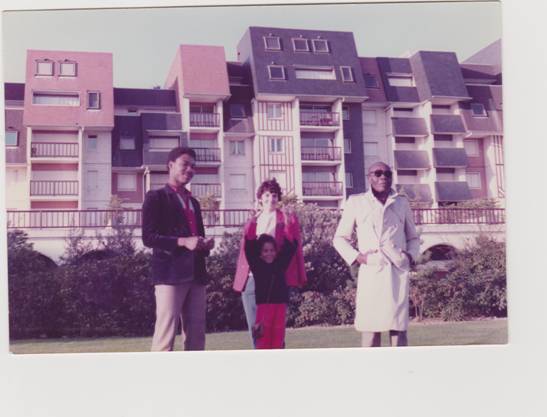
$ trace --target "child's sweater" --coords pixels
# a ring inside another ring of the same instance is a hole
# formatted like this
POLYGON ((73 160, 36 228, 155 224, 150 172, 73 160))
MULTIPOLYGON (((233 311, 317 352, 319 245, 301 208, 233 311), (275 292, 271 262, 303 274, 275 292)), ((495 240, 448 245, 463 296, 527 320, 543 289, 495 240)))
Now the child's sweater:
POLYGON ((297 247, 297 240, 292 241, 286 240, 282 246, 273 262, 269 264, 263 261, 260 257, 257 238, 253 239, 246 235, 245 242, 245 251, 246 257, 255 281, 255 292, 256 304, 279 304, 288 302, 288 289, 285 278, 285 272, 297 247))

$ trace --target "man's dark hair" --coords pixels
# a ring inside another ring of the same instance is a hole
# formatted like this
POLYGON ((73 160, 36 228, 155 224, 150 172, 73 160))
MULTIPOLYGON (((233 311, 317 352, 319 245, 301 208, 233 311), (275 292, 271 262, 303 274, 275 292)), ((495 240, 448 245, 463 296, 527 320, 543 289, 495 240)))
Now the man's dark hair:
POLYGON ((259 187, 256 195, 259 200, 263 194, 267 191, 268 191, 273 194, 277 194, 278 198, 278 200, 281 200, 282 196, 281 188, 279 184, 275 178, 274 178, 270 180, 265 180, 259 187))
POLYGON ((274 247, 277 251, 277 246, 276 241, 271 235, 265 234, 261 234, 257 240, 258 244, 259 252, 261 252, 263 248, 263 246, 267 243, 272 243, 274 247))
POLYGON ((186 154, 190 156, 195 160, 196 158, 196 154, 194 150, 188 147, 175 147, 169 152, 167 160, 167 168, 169 163, 169 162, 173 162, 177 159, 182 155, 186 154))

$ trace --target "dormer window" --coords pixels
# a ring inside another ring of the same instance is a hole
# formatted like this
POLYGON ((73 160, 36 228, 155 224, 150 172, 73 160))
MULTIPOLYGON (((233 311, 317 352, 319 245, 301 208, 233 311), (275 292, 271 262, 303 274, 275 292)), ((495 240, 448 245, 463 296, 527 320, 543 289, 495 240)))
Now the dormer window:
POLYGON ((270 65, 268 66, 269 76, 270 80, 285 80, 285 73, 284 66, 280 65, 270 65))
POLYGON ((328 53, 330 52, 329 47, 327 40, 321 39, 313 39, 312 42, 313 51, 317 53, 328 53))
POLYGON ((309 52, 309 47, 308 40, 304 38, 293 38, 292 40, 293 44, 293 48, 295 52, 309 52))
POLYGON ((264 41, 265 49, 271 51, 277 51, 281 50, 280 38, 278 36, 268 35, 270 36, 265 36, 263 37, 264 41))
POLYGON ((342 77, 342 81, 345 82, 354 82, 354 79, 352 69, 350 66, 341 66, 340 69, 342 77))
POLYGON ((64 62, 60 62, 60 66, 59 75, 65 77, 75 77, 77 72, 77 70, 76 66, 77 66, 76 62, 66 61, 62 61, 64 62))
POLYGON ((49 60, 37 60, 36 63, 36 75, 41 76, 52 76, 53 74, 53 62, 49 60))
POLYGON ((471 103, 470 105, 473 117, 487 117, 487 113, 485 108, 483 104, 481 103, 471 103))

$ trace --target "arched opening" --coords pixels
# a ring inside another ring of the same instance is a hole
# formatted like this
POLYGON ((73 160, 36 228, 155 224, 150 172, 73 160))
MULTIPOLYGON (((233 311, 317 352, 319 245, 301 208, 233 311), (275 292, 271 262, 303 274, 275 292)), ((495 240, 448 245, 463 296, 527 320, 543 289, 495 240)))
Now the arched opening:
POLYGON ((444 244, 438 244, 440 245, 435 245, 426 250, 423 254, 431 261, 445 261, 450 260, 454 258, 456 254, 456 249, 452 246, 444 244))

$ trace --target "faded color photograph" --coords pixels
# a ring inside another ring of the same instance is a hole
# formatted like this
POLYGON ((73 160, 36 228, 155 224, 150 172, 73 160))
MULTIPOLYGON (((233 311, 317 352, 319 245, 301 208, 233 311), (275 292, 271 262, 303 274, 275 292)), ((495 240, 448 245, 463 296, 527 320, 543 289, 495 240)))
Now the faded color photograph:
POLYGON ((230 350, 507 344, 505 202, 500 3, 491 2, 349 4, 24 11, 3 13, 5 210, 6 214, 10 351, 14 354, 199 350, 230 350))

